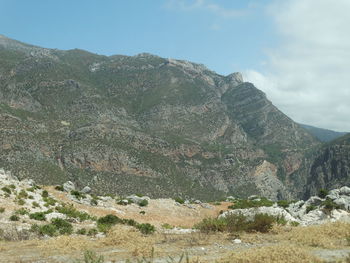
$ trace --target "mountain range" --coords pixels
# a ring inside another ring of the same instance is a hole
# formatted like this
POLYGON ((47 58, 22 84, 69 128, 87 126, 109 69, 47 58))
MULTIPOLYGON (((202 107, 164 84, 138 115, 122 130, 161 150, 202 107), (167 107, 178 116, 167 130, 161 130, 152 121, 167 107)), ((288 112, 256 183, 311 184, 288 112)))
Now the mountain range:
POLYGON ((77 49, 67 51, 36 47, 0 35, 0 167, 10 170, 20 179, 31 178, 42 184, 61 184, 68 180, 74 181, 79 187, 89 185, 99 193, 116 193, 120 195, 139 193, 153 197, 181 197, 213 200, 229 195, 244 197, 254 194, 261 195, 274 199, 289 199, 308 196, 321 188, 349 184, 349 138, 345 136, 327 144, 322 143, 313 130, 298 124, 279 110, 267 99, 266 95, 251 83, 244 81, 240 72, 224 76, 220 75, 202 65, 182 60, 168 59, 145 53, 134 56, 104 56, 77 49))

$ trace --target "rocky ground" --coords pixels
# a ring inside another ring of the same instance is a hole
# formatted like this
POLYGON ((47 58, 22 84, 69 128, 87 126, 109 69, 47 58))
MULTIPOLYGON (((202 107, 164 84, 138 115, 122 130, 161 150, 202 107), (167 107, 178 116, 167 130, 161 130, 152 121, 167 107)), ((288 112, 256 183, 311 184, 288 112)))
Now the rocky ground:
MULTIPOLYGON (((182 255, 187 255, 190 262, 345 262, 350 252, 350 218, 349 211, 350 188, 344 187, 327 193, 322 197, 312 197, 307 201, 275 203, 267 199, 252 196, 249 200, 241 200, 230 197, 224 202, 203 203, 197 200, 152 199, 135 195, 125 197, 115 196, 95 196, 90 193, 91 189, 86 187, 78 191, 72 183, 68 182, 61 186, 37 186, 33 180, 18 180, 8 172, 0 169, 0 254, 0 262, 76 262, 83 257, 84 251, 90 251, 104 257, 104 262, 179 262, 182 255), (257 213, 265 213, 283 217, 286 222, 275 226, 267 233, 236 233, 216 232, 204 233, 192 227, 206 218, 224 217, 233 213, 242 213, 248 218, 257 213), (132 219, 136 222, 131 224, 126 223, 118 224, 105 232, 99 223, 99 219, 111 214, 121 219, 132 219), (154 233, 144 234, 139 226, 149 224, 155 227, 154 233), (255 208, 237 209, 248 204, 256 204, 255 208), (62 219, 73 227, 62 227, 63 222, 56 219, 62 219), (48 231, 53 224, 58 228, 53 232, 48 231), (332 209, 326 210, 331 205, 336 205, 332 209)), ((188 262, 184 256, 181 262, 188 262)))

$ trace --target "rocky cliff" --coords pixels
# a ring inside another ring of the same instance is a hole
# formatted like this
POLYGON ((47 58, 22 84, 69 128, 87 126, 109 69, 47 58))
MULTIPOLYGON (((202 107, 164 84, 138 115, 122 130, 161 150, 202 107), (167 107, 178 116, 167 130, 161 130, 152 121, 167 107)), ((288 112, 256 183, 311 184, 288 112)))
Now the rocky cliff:
POLYGON ((296 195, 294 188, 296 177, 291 176, 301 167, 306 150, 318 145, 319 141, 281 112, 253 84, 244 82, 240 73, 221 76, 202 65, 180 60, 166 59, 149 54, 141 54, 134 56, 101 56, 81 50, 62 51, 31 46, 0 35, 0 166, 12 171, 18 178, 32 178, 43 184, 56 184, 71 180, 81 186, 89 185, 101 192, 127 194, 139 192, 153 197, 176 196, 189 196, 204 199, 214 199, 227 194, 246 196, 253 194, 263 194, 273 199, 290 198, 296 195))

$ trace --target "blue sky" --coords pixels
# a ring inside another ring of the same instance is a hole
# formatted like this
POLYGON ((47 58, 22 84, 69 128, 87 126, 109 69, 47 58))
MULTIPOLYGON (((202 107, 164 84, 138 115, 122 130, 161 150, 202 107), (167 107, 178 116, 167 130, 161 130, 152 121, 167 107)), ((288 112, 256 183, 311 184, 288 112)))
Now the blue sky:
POLYGON ((349 32, 350 18, 350 0, 158 0, 0 0, 0 33, 14 39, 44 47, 63 49, 81 48, 95 53, 109 55, 118 54, 133 55, 144 52, 152 53, 163 57, 183 59, 204 64, 209 68, 224 75, 239 71, 243 73, 244 79, 253 83, 258 88, 264 91, 269 99, 281 110, 297 122, 340 131, 350 131, 350 75, 347 71, 350 67, 350 36, 349 32))
POLYGON ((226 74, 260 66, 265 56, 265 49, 271 48, 276 40, 274 35, 273 26, 264 9, 268 1, 230 0, 212 1, 190 0, 79 0, 35 0, 31 1, 19 0, 0 0, 0 34, 25 42, 45 47, 64 49, 80 48, 96 53, 109 55, 116 54, 134 55, 138 53, 147 52, 166 57, 185 59, 204 64, 221 74, 226 74))

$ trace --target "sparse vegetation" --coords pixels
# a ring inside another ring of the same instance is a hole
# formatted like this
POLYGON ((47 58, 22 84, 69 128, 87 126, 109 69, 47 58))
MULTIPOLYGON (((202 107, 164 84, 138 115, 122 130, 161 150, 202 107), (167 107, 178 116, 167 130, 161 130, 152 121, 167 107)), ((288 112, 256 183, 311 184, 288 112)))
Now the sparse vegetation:
POLYGON ((104 257, 102 256, 98 256, 95 252, 91 251, 86 251, 84 252, 83 261, 79 260, 74 263, 104 263, 104 257))
POLYGON ((318 196, 321 198, 326 198, 326 197, 328 194, 328 190, 324 189, 320 189, 318 193, 318 196))
POLYGON ((4 213, 5 212, 5 208, 4 207, 0 207, 0 213, 4 213))
POLYGON ((184 204, 185 201, 181 198, 179 197, 177 197, 173 200, 175 200, 175 202, 182 204, 184 204))
POLYGON ((72 218, 76 218, 80 220, 78 221, 82 221, 80 222, 91 219, 92 220, 95 218, 91 216, 88 213, 79 211, 72 205, 68 205, 64 204, 63 205, 56 207, 57 212, 64 214, 68 217, 72 218))
POLYGON ((29 210, 25 208, 21 208, 15 211, 15 214, 20 215, 24 215, 29 214, 29 210))
POLYGON ((55 190, 62 191, 63 193, 64 189, 62 185, 57 185, 56 187, 55 185, 55 190))
POLYGON ((45 213, 43 212, 37 212, 29 214, 29 218, 35 220, 41 221, 45 221, 46 220, 45 213))
POLYGON ((142 201, 138 203, 139 206, 144 207, 148 205, 148 200, 144 199, 142 201))
POLYGON ((19 216, 14 214, 15 215, 11 215, 9 219, 12 221, 19 221, 20 217, 19 219, 19 216))
POLYGON ((49 195, 47 190, 43 190, 42 193, 42 197, 44 198, 48 198, 49 195))
POLYGON ((8 187, 2 187, 1 190, 6 193, 10 195, 12 193, 10 188, 8 187))
POLYGON ((86 195, 85 194, 80 192, 76 190, 72 190, 70 193, 77 199, 79 200, 87 198, 86 197, 86 195))
POLYGON ((235 200, 233 205, 229 206, 230 209, 244 209, 249 208, 266 206, 269 207, 273 205, 274 203, 273 201, 269 200, 266 198, 258 198, 260 199, 253 200, 239 199, 235 200))
POLYGON ((306 213, 310 213, 309 212, 314 210, 318 207, 314 205, 310 205, 306 207, 306 213))
POLYGON ((153 234, 155 231, 155 227, 152 225, 148 223, 143 223, 141 224, 137 224, 136 227, 141 233, 146 235, 151 234, 153 234))

